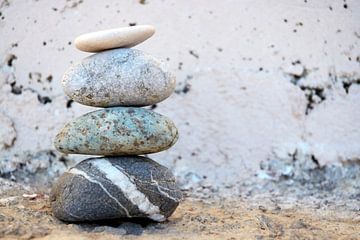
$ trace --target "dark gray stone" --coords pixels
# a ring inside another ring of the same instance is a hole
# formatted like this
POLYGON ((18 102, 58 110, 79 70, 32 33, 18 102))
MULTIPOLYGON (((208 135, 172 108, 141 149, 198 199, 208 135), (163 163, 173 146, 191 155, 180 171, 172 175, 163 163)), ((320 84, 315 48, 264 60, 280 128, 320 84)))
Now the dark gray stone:
POLYGON ((155 221, 163 221, 173 213, 181 200, 182 195, 171 172, 165 167, 146 157, 134 156, 124 157, 110 157, 92 158, 84 160, 63 174, 53 186, 50 197, 51 201, 51 205, 54 215, 61 220, 73 222, 82 221, 91 221, 122 218, 129 218, 142 217, 149 218, 155 221))

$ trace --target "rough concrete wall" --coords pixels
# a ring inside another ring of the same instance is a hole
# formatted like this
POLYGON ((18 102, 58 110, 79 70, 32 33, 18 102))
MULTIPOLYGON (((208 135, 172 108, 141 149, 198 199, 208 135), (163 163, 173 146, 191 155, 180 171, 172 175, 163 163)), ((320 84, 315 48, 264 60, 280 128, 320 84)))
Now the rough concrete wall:
POLYGON ((79 34, 91 31, 134 24, 154 24, 158 30, 152 38, 137 47, 168 62, 171 69, 177 75, 178 85, 176 93, 156 107, 155 111, 171 117, 179 128, 181 135, 178 143, 169 151, 150 156, 174 170, 183 185, 207 178, 210 184, 230 186, 259 171, 261 162, 271 159, 289 159, 303 156, 321 165, 360 158, 360 122, 360 1, 349 1, 275 0, 173 1, 147 0, 143 1, 49 0, 1 0, 0 5, 0 51, 1 55, 0 78, 0 169, 2 177, 21 178, 26 172, 43 176, 56 176, 70 164, 72 159, 82 159, 83 157, 63 156, 55 151, 52 142, 56 133, 68 120, 94 109, 69 101, 62 91, 60 81, 63 73, 72 63, 89 55, 75 49, 72 41, 79 34))

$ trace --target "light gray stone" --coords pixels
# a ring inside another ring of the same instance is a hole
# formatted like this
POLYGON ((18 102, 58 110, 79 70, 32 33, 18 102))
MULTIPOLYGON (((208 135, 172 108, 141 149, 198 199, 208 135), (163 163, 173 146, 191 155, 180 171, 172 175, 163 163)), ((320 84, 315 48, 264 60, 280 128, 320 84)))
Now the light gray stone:
POLYGON ((84 59, 80 62, 72 66, 64 75, 62 81, 62 85, 65 92, 71 99, 82 104, 97 107, 126 106, 143 106, 155 104, 162 101, 171 95, 175 88, 175 77, 171 73, 167 71, 163 63, 151 56, 141 51, 134 49, 115 49, 98 53, 84 59))
POLYGON ((144 41, 152 36, 155 32, 155 28, 150 25, 139 25, 137 26, 123 27, 88 33, 81 35, 75 39, 75 46, 80 50, 88 52, 97 52, 109 49, 120 48, 127 48, 132 47, 144 41))

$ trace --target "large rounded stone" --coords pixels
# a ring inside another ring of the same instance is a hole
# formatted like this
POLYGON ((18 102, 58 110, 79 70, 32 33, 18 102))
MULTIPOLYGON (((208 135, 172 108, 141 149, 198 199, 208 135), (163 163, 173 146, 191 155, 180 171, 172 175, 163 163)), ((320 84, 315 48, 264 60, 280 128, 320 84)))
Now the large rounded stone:
POLYGON ((80 62, 72 66, 64 75, 62 81, 63 89, 68 96, 75 101, 85 105, 100 107, 123 106, 143 106, 155 104, 162 101, 171 95, 175 88, 175 76, 166 70, 164 64, 153 57, 145 53, 135 49, 115 49, 95 54, 84 59, 80 62))
POLYGON ((80 50, 88 52, 97 52, 109 49, 124 47, 128 48, 136 45, 144 41, 152 36, 155 32, 155 28, 150 25, 139 25, 129 27, 117 28, 100 31, 88 33, 81 35, 75 39, 75 46, 80 50))
POLYGON ((120 107, 103 109, 88 113, 75 119, 67 124, 56 136, 54 144, 57 150, 64 153, 70 153, 111 156, 118 155, 138 155, 159 152, 170 148, 176 141, 178 137, 178 130, 172 121, 166 117, 147 109, 128 107, 130 108, 120 107))
POLYGON ((52 210, 55 216, 60 219, 66 221, 90 221, 121 218, 146 217, 156 221, 163 221, 173 213, 181 200, 182 195, 171 172, 165 167, 146 157, 132 156, 127 157, 91 158, 83 161, 63 174, 53 186, 50 197, 52 210))

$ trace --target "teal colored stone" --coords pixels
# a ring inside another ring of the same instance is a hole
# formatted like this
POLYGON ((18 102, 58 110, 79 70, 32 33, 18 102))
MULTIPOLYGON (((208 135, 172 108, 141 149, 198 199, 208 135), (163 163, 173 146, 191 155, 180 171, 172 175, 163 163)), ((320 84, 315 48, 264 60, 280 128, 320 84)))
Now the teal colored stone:
POLYGON ((65 153, 112 156, 117 155, 138 155, 159 152, 169 148, 178 140, 178 130, 172 121, 168 118, 152 111, 143 108, 121 107, 103 109, 88 113, 66 124, 56 137, 54 144, 58 151, 65 153))

